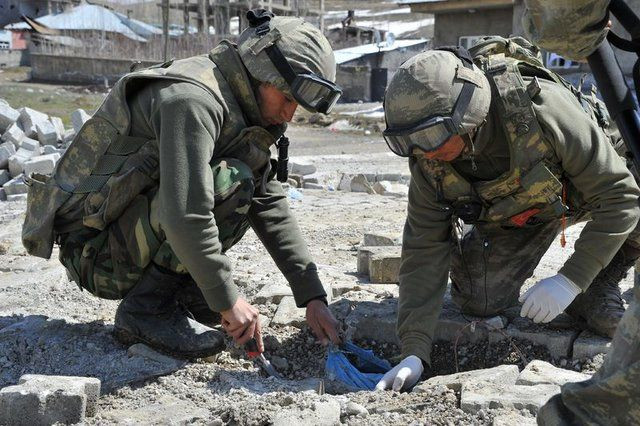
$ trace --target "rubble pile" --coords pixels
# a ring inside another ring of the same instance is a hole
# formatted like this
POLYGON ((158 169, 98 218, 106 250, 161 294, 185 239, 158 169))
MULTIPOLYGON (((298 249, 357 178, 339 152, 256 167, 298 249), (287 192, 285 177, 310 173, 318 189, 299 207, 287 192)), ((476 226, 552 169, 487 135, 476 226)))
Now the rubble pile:
POLYGON ((0 201, 13 201, 26 199, 27 188, 25 177, 33 173, 45 174, 52 174, 56 164, 81 127, 91 116, 81 109, 74 111, 71 117, 73 128, 66 130, 61 118, 45 114, 27 107, 16 110, 0 98, 0 201))

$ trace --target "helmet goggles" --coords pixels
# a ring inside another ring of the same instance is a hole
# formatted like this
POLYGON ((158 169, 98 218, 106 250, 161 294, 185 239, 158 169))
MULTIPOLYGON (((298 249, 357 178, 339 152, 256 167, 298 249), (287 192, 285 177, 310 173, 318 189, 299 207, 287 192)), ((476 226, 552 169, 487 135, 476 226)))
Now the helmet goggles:
MULTIPOLYGON (((465 80, 459 95, 449 116, 443 115, 432 116, 408 126, 393 128, 388 127, 383 131, 383 136, 388 146, 393 153, 402 157, 409 157, 415 148, 425 152, 435 151, 445 144, 452 136, 463 133, 462 119, 469 105, 475 89, 475 85, 465 80)), ((473 64, 470 56, 465 49, 458 47, 447 47, 441 49, 451 51, 462 60, 464 67, 473 70, 473 64)))
POLYGON ((285 57, 275 43, 274 43, 264 49, 271 60, 271 61, 290 87, 291 93, 296 101, 305 108, 325 114, 329 113, 335 105, 342 93, 342 89, 334 83, 315 74, 311 73, 296 73, 285 57))

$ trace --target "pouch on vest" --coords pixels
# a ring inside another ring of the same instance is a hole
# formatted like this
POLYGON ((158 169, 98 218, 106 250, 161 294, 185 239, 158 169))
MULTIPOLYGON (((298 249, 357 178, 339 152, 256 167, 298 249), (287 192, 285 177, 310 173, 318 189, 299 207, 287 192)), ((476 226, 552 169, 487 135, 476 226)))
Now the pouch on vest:
POLYGON ((264 128, 259 126, 244 128, 230 143, 228 149, 221 151, 217 158, 221 156, 235 158, 245 163, 252 170, 256 187, 259 191, 264 192, 266 183, 269 178, 271 169, 271 154, 270 147, 275 144, 276 138, 268 131, 264 128))

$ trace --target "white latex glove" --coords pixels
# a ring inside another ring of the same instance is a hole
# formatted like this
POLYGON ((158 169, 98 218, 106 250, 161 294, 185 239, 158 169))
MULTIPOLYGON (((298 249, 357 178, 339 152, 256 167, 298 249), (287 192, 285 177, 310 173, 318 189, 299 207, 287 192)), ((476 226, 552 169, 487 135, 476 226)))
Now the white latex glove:
POLYGON ((545 323, 549 322, 566 309, 575 298, 582 290, 570 280, 561 274, 559 274, 541 280, 520 296, 519 301, 523 303, 521 314, 522 317, 529 317, 536 323, 544 322, 545 323))
POLYGON ((376 386, 375 390, 380 390, 391 389, 395 391, 399 391, 404 388, 408 388, 416 383, 420 377, 424 369, 421 359, 414 355, 410 355, 402 360, 401 362, 388 372, 386 373, 376 386))

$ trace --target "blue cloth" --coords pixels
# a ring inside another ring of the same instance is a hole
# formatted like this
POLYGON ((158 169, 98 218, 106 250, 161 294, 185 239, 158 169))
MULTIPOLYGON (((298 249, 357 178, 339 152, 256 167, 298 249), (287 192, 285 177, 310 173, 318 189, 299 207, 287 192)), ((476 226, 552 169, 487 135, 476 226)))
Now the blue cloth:
POLYGON ((341 383, 354 391, 365 390, 373 390, 384 374, 391 369, 390 362, 375 356, 372 351, 363 349, 350 342, 346 342, 339 347, 332 345, 330 346, 325 367, 325 375, 328 380, 337 381, 341 383), (353 364, 350 362, 348 356, 353 360, 353 364))

